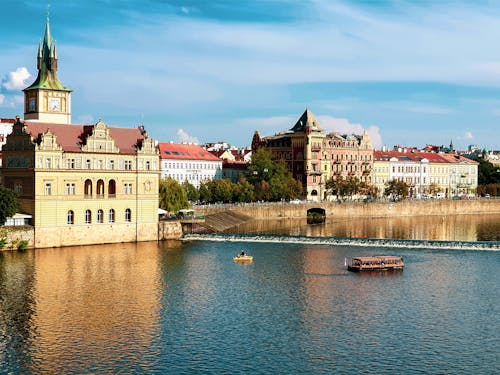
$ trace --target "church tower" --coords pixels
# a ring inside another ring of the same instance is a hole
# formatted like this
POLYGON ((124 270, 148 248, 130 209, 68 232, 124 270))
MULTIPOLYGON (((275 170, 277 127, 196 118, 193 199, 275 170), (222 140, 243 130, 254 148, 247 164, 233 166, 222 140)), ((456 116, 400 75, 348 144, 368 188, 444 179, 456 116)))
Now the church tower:
POLYGON ((38 75, 35 81, 28 87, 24 89, 24 119, 52 123, 71 124, 71 90, 61 84, 57 76, 57 55, 55 42, 52 39, 48 17, 47 16, 44 38, 38 49, 37 62, 38 75))

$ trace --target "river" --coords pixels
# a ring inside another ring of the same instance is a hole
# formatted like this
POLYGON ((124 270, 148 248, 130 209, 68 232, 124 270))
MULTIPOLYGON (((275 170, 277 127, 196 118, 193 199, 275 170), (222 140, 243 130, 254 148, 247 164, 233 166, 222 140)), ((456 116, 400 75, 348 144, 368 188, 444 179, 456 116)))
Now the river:
POLYGON ((147 243, 87 246, 0 253, 0 373, 102 373, 201 374, 311 374, 324 373, 347 374, 359 373, 370 374, 500 374, 499 348, 500 344, 500 257, 498 251, 480 251, 376 248, 301 244, 243 242, 167 241, 147 243), (403 255, 406 263, 405 271, 361 274, 345 271, 344 258, 353 255, 381 253, 403 255), (235 264, 231 256, 245 248, 255 258, 252 264, 235 264))

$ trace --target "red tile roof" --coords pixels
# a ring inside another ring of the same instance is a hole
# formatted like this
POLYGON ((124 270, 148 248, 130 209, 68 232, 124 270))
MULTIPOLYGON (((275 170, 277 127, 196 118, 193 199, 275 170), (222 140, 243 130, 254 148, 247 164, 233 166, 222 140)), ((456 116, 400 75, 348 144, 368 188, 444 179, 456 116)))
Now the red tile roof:
MULTIPOLYGON (((92 133, 94 125, 58 124, 51 123, 33 122, 25 121, 26 130, 34 139, 38 139, 43 134, 50 130, 50 132, 56 135, 58 144, 62 147, 65 152, 82 152, 81 147, 85 143, 86 137, 92 133)), ((141 142, 144 138, 141 132, 138 128, 126 128, 108 127, 110 136, 115 141, 115 145, 119 148, 121 154, 136 154, 136 145, 141 142)))
POLYGON ((432 163, 446 163, 469 162, 473 164, 477 163, 460 155, 442 153, 426 152, 419 151, 415 152, 410 151, 406 152, 392 150, 388 151, 380 151, 376 150, 374 153, 374 160, 379 161, 389 161, 390 158, 394 157, 403 160, 418 162, 424 158, 428 160, 432 163))
POLYGON ((198 145, 168 143, 159 143, 160 155, 162 159, 190 160, 220 161, 220 159, 206 150, 202 147, 198 145))
POLYGON ((0 118, 0 123, 14 123, 15 121, 15 119, 13 118, 0 118))

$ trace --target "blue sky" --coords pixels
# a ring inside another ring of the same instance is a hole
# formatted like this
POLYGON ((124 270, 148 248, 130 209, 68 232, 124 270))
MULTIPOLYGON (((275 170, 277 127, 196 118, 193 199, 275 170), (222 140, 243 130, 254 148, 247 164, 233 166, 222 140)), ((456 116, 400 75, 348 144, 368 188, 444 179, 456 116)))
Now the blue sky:
MULTIPOLYGON (((399 145, 423 147, 427 144, 448 145, 450 141, 461 150, 472 144, 491 149, 500 150, 500 3, 487 1, 424 1, 242 0, 145 0, 141 1, 121 0, 52 0, 50 4, 51 33, 57 42, 60 80, 73 90, 73 123, 94 123, 100 118, 109 125, 131 127, 143 122, 151 136, 161 141, 226 141, 238 146, 249 145, 254 131, 269 135, 291 128, 306 107, 310 108, 326 131, 359 133, 367 129, 377 147, 399 145)), ((0 118, 22 114, 22 90, 36 78, 36 50, 44 31, 48 3, 37 0, 0 0, 0 10, 3 15, 0 29, 0 118)))

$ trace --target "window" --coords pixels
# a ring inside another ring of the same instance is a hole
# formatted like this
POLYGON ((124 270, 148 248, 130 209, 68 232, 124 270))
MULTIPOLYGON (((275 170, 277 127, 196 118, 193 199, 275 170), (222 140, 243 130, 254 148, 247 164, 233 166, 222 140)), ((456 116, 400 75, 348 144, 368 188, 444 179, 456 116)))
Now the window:
POLYGON ((127 208, 125 211, 125 221, 127 222, 131 222, 131 210, 127 208))
POLYGON ((100 178, 97 182, 96 189, 97 187, 97 196, 101 196, 100 197, 104 196, 104 181, 101 179, 100 178))
POLYGON ((123 193, 126 194, 132 194, 132 183, 125 183, 123 187, 123 193))
POLYGON ((75 195, 76 190, 75 183, 67 183, 66 186, 66 190, 65 188, 66 195, 75 195))
POLYGON ((131 170, 132 168, 132 161, 128 160, 125 160, 124 164, 125 170, 131 170))
POLYGON ((51 195, 51 183, 45 183, 45 195, 51 195))
POLYGON ((110 160, 110 169, 113 170, 114 170, 114 160, 110 160))
POLYGON ((45 168, 49 169, 50 167, 51 169, 51 160, 52 159, 48 158, 45 160, 45 168))
POLYGON ((146 170, 150 170, 150 161, 146 161, 146 170))
POLYGON ((97 223, 103 223, 103 210, 101 209, 100 208, 97 212, 97 223))
POLYGON ((86 224, 90 224, 91 222, 91 212, 90 210, 86 210, 85 213, 85 222, 86 224))
POLYGON ((87 179, 84 184, 84 193, 86 197, 91 197, 92 195, 92 181, 89 179, 87 179))
POLYGON ((104 166, 103 160, 98 160, 98 169, 103 169, 103 164, 104 166))
POLYGON ((110 209, 109 212, 109 223, 114 223, 115 221, 115 213, 114 209, 110 209))
POLYGON ((86 161, 86 169, 91 169, 91 161, 92 160, 88 159, 86 161))
POLYGON ((23 191, 23 188, 22 183, 15 183, 14 187, 14 191, 19 195, 21 195, 23 191))
POLYGON ((75 169, 75 159, 68 159, 67 162, 67 168, 70 169, 75 169))
POLYGON ((116 184, 115 180, 111 179, 108 184, 108 197, 115 197, 116 195, 116 184))
POLYGON ((67 224, 74 224, 74 212, 71 210, 67 212, 67 224))

